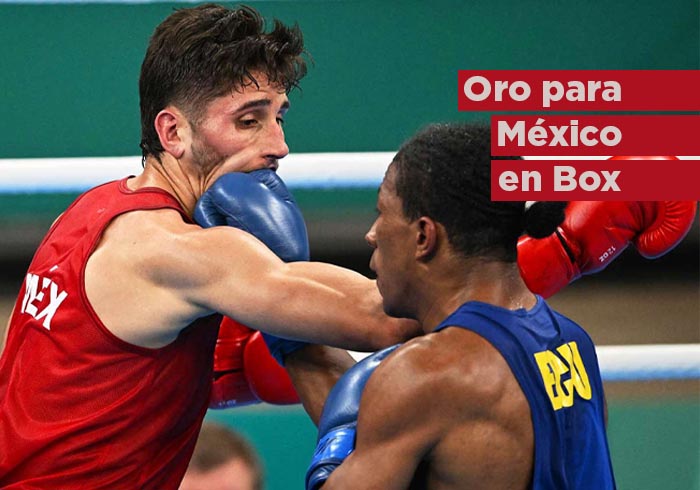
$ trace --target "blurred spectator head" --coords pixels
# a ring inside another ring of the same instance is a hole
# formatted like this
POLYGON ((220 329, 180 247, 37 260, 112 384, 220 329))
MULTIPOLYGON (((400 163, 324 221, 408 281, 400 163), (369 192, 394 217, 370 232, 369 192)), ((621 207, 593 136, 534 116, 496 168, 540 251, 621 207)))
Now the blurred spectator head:
POLYGON ((187 471, 181 484, 180 490, 263 490, 263 473, 259 457, 252 445, 242 436, 231 429, 221 425, 205 422, 202 427, 194 452, 187 471))

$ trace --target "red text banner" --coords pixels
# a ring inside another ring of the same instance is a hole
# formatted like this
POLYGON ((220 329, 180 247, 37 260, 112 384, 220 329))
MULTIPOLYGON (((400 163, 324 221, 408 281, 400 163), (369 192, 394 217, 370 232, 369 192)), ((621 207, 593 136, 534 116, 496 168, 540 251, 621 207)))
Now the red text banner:
POLYGON ((495 201, 518 201, 541 200, 561 201, 576 200, 608 201, 629 200, 651 201, 656 200, 700 200, 700 160, 561 160, 491 160, 491 198, 495 201))
POLYGON ((459 70, 458 75, 458 107, 460 111, 657 111, 700 111, 700 70, 459 70))
POLYGON ((541 115, 537 116, 491 116, 492 156, 594 156, 617 155, 700 155, 700 116, 686 115, 612 115, 598 116, 576 115, 565 116, 541 115))

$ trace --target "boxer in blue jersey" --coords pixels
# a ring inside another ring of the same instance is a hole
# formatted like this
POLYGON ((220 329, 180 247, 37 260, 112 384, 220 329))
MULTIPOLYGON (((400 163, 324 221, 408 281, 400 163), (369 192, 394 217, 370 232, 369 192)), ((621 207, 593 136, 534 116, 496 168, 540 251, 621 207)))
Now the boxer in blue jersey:
POLYGON ((524 232, 534 239, 551 235, 563 221, 566 203, 538 202, 529 207, 523 202, 491 202, 490 197, 490 130, 478 124, 432 125, 404 144, 389 167, 378 194, 377 217, 366 238, 374 250, 371 261, 385 309, 390 316, 417 319, 426 335, 373 355, 350 370, 329 394, 319 426, 319 443, 306 477, 307 490, 424 488, 442 490, 472 489, 605 490, 616 488, 605 429, 606 412, 602 381, 592 340, 580 326, 550 308, 542 297, 531 293, 521 277, 516 261, 518 239, 524 232))

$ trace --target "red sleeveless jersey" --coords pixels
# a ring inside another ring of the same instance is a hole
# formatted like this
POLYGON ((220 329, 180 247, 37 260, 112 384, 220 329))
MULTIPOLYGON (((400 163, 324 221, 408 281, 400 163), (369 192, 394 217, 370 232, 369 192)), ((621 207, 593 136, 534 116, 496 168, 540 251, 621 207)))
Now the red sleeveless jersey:
POLYGON ((175 341, 160 349, 141 348, 120 340, 105 327, 91 306, 85 291, 84 275, 86 263, 107 225, 120 214, 135 210, 171 208, 181 213, 184 220, 189 220, 175 199, 163 190, 152 188, 129 191, 125 179, 97 187, 80 196, 50 229, 33 258, 15 306, 0 364, 0 487, 4 489, 177 489, 187 467, 208 403, 211 385, 213 354, 220 316, 215 315, 199 320, 182 331, 175 341))

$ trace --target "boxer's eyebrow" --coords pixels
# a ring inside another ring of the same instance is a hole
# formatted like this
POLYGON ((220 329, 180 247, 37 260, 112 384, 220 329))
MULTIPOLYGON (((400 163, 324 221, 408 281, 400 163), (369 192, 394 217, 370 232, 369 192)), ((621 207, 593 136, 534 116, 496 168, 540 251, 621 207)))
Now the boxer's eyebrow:
MULTIPOLYGON (((273 101, 267 98, 263 99, 253 100, 245 103, 239 107, 235 109, 235 112, 241 112, 253 109, 264 107, 269 107, 273 101)), ((281 109, 285 110, 289 109, 290 105, 290 101, 286 101, 281 105, 281 109)))

